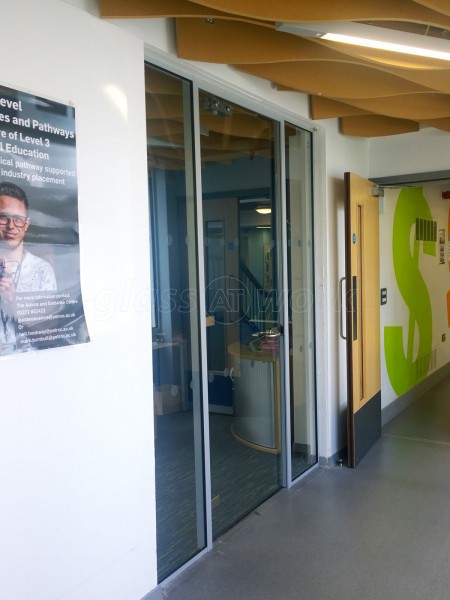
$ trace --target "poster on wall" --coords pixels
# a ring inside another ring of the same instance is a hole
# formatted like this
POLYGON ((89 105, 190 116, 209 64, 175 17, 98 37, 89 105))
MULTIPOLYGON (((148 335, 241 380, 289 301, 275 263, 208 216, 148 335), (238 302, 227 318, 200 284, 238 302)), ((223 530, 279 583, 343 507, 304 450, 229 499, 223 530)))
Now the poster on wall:
POLYGON ((0 85, 0 356, 2 356, 89 342, 89 337, 85 319, 80 284, 75 120, 74 107, 0 85))

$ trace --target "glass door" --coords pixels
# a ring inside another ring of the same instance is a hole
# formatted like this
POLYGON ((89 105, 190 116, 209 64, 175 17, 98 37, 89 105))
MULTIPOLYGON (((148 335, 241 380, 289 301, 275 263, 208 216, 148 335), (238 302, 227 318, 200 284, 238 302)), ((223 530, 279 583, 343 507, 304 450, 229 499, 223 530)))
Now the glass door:
POLYGON ((280 341, 281 330, 279 304, 278 263, 280 259, 277 231, 279 193, 276 175, 276 142, 278 135, 278 123, 203 91, 199 94, 203 209, 205 292, 207 316, 207 344, 212 521, 213 536, 217 537, 279 489, 282 483, 281 392, 282 355, 280 341))

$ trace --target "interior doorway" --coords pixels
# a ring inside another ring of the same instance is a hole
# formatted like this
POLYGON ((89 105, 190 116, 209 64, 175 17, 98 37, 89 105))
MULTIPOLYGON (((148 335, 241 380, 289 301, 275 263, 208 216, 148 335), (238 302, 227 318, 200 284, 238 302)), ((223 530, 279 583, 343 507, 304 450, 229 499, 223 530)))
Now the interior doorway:
POLYGON ((315 371, 312 169, 312 132, 284 121, 278 113, 269 115, 199 88, 192 82, 147 64, 146 91, 149 189, 152 239, 153 342, 158 573, 160 582, 211 545, 212 541, 282 487, 287 486, 317 463, 315 371))

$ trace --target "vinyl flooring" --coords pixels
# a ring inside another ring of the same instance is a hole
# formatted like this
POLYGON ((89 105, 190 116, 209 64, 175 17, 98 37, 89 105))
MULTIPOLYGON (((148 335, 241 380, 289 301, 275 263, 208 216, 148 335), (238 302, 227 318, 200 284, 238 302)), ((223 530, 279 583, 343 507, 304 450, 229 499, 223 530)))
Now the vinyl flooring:
POLYGON ((447 378, 386 425, 381 438, 353 471, 345 467, 317 468, 304 480, 289 490, 280 491, 215 542, 214 549, 179 575, 162 586, 162 596, 168 600, 361 600, 448 600, 450 596, 450 378, 447 378))

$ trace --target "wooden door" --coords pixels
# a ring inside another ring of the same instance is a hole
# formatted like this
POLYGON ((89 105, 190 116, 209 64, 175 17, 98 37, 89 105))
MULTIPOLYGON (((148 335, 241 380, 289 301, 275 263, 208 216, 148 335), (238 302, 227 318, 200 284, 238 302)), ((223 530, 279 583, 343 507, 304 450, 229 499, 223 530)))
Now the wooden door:
POLYGON ((351 173, 346 173, 346 268, 347 350, 348 426, 348 464, 354 468, 381 435, 381 387, 380 364, 380 298, 379 275, 379 205, 378 196, 373 195, 374 184, 351 173))

